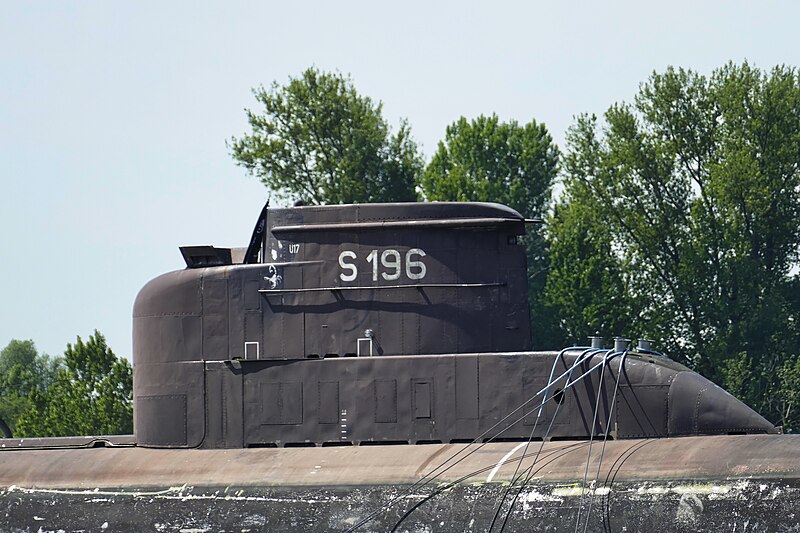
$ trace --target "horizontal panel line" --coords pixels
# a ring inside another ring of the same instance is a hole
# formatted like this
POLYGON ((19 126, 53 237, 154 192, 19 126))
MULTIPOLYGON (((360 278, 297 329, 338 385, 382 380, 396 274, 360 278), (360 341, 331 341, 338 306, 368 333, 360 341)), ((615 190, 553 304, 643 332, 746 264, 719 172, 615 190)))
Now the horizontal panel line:
POLYGON ((310 288, 278 289, 259 289, 258 293, 267 294, 295 293, 316 292, 333 291, 366 290, 406 289, 413 288, 417 289, 430 288, 471 288, 494 287, 505 286, 505 283, 497 282, 499 283, 484 283, 438 284, 434 283, 424 284, 399 285, 379 286, 341 286, 310 288))
POLYGON ((311 231, 339 231, 363 229, 378 229, 398 227, 409 227, 413 228, 430 227, 458 227, 462 228, 496 226, 503 224, 518 224, 528 222, 528 220, 519 218, 456 218, 452 219, 428 219, 388 221, 331 223, 276 226, 271 228, 271 233, 293 233, 311 231))

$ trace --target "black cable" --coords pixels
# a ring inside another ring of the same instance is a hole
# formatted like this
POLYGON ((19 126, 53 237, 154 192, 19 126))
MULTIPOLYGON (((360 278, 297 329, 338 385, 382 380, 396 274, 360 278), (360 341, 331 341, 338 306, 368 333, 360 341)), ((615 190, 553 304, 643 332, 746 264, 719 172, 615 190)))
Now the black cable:
MULTIPOLYGON (((411 492, 426 485, 434 479, 440 476, 480 449, 487 444, 491 442, 501 434, 534 411, 526 413, 485 441, 468 453, 439 472, 438 470, 457 457, 471 446, 476 443, 521 409, 531 402, 539 395, 549 390, 553 384, 547 386, 532 396, 476 438, 466 446, 444 461, 394 498, 345 531, 348 533, 352 533, 379 514, 411 492)), ((574 350, 592 350, 587 347, 570 347, 559 351, 559 356, 574 350)), ((554 382, 559 381, 569 373, 573 371, 576 364, 574 363, 572 367, 560 375, 554 382)), ((586 372, 572 383, 576 383, 586 377, 586 372)), ((568 382, 565 389, 572 385, 568 382)), ((594 367, 587 372, 593 372, 594 367)))
MULTIPOLYGON (((425 478, 429 476, 438 468, 447 463, 448 459, 431 472, 402 492, 385 504, 379 509, 373 512, 356 524, 352 526, 345 532, 349 533, 359 528, 371 520, 376 516, 414 490, 423 487, 455 466, 490 443, 495 438, 522 420, 539 407, 534 407, 534 409, 526 412, 486 441, 481 443, 471 451, 448 466, 440 472, 426 480, 425 478)), ((478 438, 461 450, 462 451, 476 443, 478 438)), ((434 496, 442 491, 435 491, 434 496)), ((483 471, 493 467, 490 467, 482 470, 483 471)), ((550 402, 553 398, 546 400, 550 402)), ((503 420, 508 419, 507 415, 503 420)), ((508 462, 512 461, 509 458, 508 462)))
MULTIPOLYGON (((599 367, 604 363, 601 363, 591 368, 585 372, 580 376, 570 383, 569 379, 565 385, 564 392, 592 373, 599 367)), ((562 378, 566 376, 569 377, 574 370, 578 365, 583 363, 583 360, 577 360, 575 361, 569 370, 561 374, 558 379, 551 383, 556 383, 562 378)), ((414 510, 434 496, 442 492, 441 489, 440 491, 436 491, 430 495, 424 500, 413 507, 401 518, 401 522, 414 510)), ((528 469, 529 474, 525 482, 522 486, 523 487, 527 484, 537 470, 534 472, 530 472, 534 465, 531 465, 528 469)), ((524 419, 524 417, 533 412, 533 409, 518 419, 499 433, 498 435, 507 429, 515 424, 520 420, 524 419)), ((534 398, 551 387, 552 384, 546 387, 541 391, 535 395, 530 399, 523 403, 523 406, 528 403, 534 398)), ((467 457, 482 447, 487 443, 482 443, 484 444, 480 446, 475 450, 463 458, 458 461, 459 462, 467 457)), ((548 402, 553 400, 555 396, 548 399, 544 400, 542 406, 539 407, 539 409, 548 402)), ((520 489, 516 495, 514 500, 515 502, 521 491, 520 489)), ((609 350, 597 350, 599 351, 610 352, 609 350)), ((563 350, 562 354, 567 352, 569 350, 563 350)), ((456 463, 447 468, 452 468, 456 463)), ((519 407, 513 411, 519 411, 519 407)), ((508 419, 507 415, 504 419, 508 419)), ((582 349, 587 350, 586 347, 582 349)), ((551 428, 552 426, 552 419, 551 421, 551 428)), ((592 357, 595 355, 593 352, 592 357)), ((449 484, 448 487, 453 485, 449 484)), ((512 505, 513 508, 513 502, 512 505)), ((506 519, 507 522, 507 516, 506 519)))
MULTIPOLYGON (((504 490, 499 498, 495 513, 490 524, 488 531, 492 531, 507 496, 511 489, 521 477, 524 473, 517 476, 522 463, 522 459, 527 452, 528 446, 531 441, 543 410, 544 405, 547 399, 545 394, 542 404, 539 408, 534 426, 512 477, 512 481, 504 490)), ((570 368, 566 381, 568 384, 573 370, 580 364, 603 350, 597 349, 586 349, 576 359, 570 368)), ((553 426, 562 402, 557 402, 556 409, 537 453, 541 452, 553 426)), ((559 353, 554 361, 548 381, 548 386, 553 384, 553 376, 559 359, 563 359, 563 353, 559 353)), ((515 497, 503 522, 505 525, 509 514, 521 490, 520 488, 515 497)), ((535 458, 532 464, 535 464, 537 459, 535 458)), ((562 394, 565 394, 566 386, 562 394)))
MULTIPOLYGON (((394 533, 401 524, 417 509, 422 505, 437 495, 448 490, 454 486, 474 476, 492 469, 494 466, 488 466, 470 473, 437 489, 422 500, 418 502, 403 514, 390 531, 394 533)), ((557 450, 553 450, 550 455, 560 452, 564 452, 552 459, 551 461, 541 464, 537 472, 554 460, 564 456, 572 451, 572 448, 584 446, 587 444, 583 442, 578 442, 557 450)))
MULTIPOLYGON (((545 441, 543 440, 531 465, 517 477, 513 478, 509 488, 515 485, 524 474, 526 476, 525 480, 520 484, 509 505, 500 528, 500 533, 503 532, 509 519, 514 506, 522 491, 532 476, 532 469, 537 463, 539 454, 543 449, 545 441)), ((547 431, 547 435, 551 430, 559 408, 561 404, 559 403, 556 408, 556 412, 551 420, 547 431)), ((497 510, 490 526, 489 531, 490 533, 500 510, 500 505, 497 510)), ((502 504, 508 491, 504 495, 502 504)))
MULTIPOLYGON (((651 442, 650 438, 646 440, 634 443, 615 460, 608 472, 603 486, 612 486, 617 474, 626 460, 640 449, 651 442)), ((610 523, 610 507, 608 504, 608 500, 606 500, 606 505, 604 509, 603 523, 604 531, 610 531, 611 524, 610 523)))
POLYGON ((599 477, 609 432, 614 409, 619 388, 619 383, 626 358, 629 351, 625 350, 620 359, 620 363, 617 377, 616 378, 614 391, 609 409, 608 419, 606 425, 606 430, 598 462, 597 470, 594 481, 595 489, 591 492, 587 512, 586 524, 584 528, 584 533, 588 530, 588 525, 593 503, 595 493, 597 489, 597 482, 599 477))
MULTIPOLYGON (((581 486, 581 492, 574 533, 578 532, 583 505, 586 483, 588 476, 589 464, 591 457, 592 444, 594 439, 595 432, 597 424, 597 419, 600 408, 600 402, 601 394, 604 388, 604 374, 609 358, 619 352, 612 352, 603 358, 600 378, 598 383, 598 387, 589 438, 589 446, 584 475, 581 486)), ((608 420, 606 424, 606 429, 608 429, 608 420)))
MULTIPOLYGON (((453 482, 446 484, 445 487, 436 490, 421 502, 420 502, 407 512, 401 519, 402 522, 410 513, 421 505, 440 493, 474 475, 476 473, 471 473, 453 482)), ((373 518, 387 507, 407 494, 408 490, 403 493, 384 506, 378 511, 371 514, 369 517, 353 527, 360 527, 373 518)), ((489 442, 488 441, 483 443, 477 448, 451 465, 444 471, 437 474, 437 476, 442 474, 447 470, 448 470, 477 451, 489 442)), ((565 385, 565 390, 580 381, 597 368, 596 366, 574 380, 573 382, 565 385)), ((532 410, 525 413, 511 424, 496 434, 494 438, 533 412, 537 407, 532 410)), ((475 472, 483 472, 494 467, 487 467, 475 472)), ((552 401, 555 397, 550 397, 545 403, 552 401)), ((585 443, 579 443, 575 445, 585 445, 585 443)), ((510 457, 503 465, 504 464, 511 461, 510 457)), ((528 469, 529 472, 534 465, 532 465, 528 469)))
MULTIPOLYGON (((500 530, 500 533, 504 531, 510 517, 514 506, 517 500, 524 489, 530 482, 533 477, 533 473, 530 471, 533 465, 528 468, 526 478, 520 486, 513 499, 507 512, 500 530)), ((596 370, 598 366, 606 364, 604 362, 591 368, 574 381, 572 385, 568 383, 564 390, 573 385, 583 378, 596 370)), ((604 361, 613 356, 614 353, 610 350, 597 350, 585 359, 590 361, 594 356, 601 352, 605 352, 604 361)), ((594 427, 591 427, 590 432, 593 436, 594 427)), ((556 417, 554 416, 553 420, 551 420, 551 426, 556 417)), ((588 445, 591 446, 591 439, 588 445)), ((594 426, 596 422, 592 422, 594 426)))

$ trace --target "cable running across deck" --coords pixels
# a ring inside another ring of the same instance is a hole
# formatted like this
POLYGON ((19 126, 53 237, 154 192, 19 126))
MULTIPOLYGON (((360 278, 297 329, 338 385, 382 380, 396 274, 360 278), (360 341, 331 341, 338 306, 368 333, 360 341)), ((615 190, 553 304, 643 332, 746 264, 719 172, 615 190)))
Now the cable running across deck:
MULTIPOLYGON (((544 406, 555 399, 555 395, 548 397, 547 393, 562 379, 566 377, 566 382, 563 389, 564 392, 605 366, 610 359, 622 355, 622 352, 604 349, 595 349, 588 347, 573 347, 562 350, 557 356, 547 385, 509 413, 466 447, 445 460, 415 483, 397 496, 346 530, 352 532, 359 529, 372 519, 399 501, 403 496, 428 484, 499 436, 504 431, 529 415, 542 410, 544 406), (558 377, 553 379, 556 361, 569 351, 578 351, 582 352, 569 368, 558 377), (589 368, 576 378, 572 379, 573 372, 580 366, 599 354, 604 354, 603 361, 589 368), (478 444, 481 438, 490 433, 520 410, 524 410, 522 415, 482 443, 478 444), (540 403, 527 412, 523 409, 541 395, 543 395, 540 403), (478 445, 470 450, 473 444, 478 445), (461 455, 468 450, 467 454, 461 455)), ((512 487, 525 475, 525 480, 519 485, 500 530, 505 528, 511 511, 521 491, 529 482, 535 473, 534 467, 542 450, 541 446, 535 455, 534 463, 512 481, 512 487)), ((396 531, 400 526, 414 511, 434 497, 463 480, 461 479, 438 488, 404 513, 391 530, 396 531)), ((555 415, 548 428, 549 435, 555 415)), ((493 522, 498 518, 496 513, 493 522)), ((557 414, 560 403, 556 407, 557 414)), ((488 467, 484 470, 489 470, 493 467, 488 467)))

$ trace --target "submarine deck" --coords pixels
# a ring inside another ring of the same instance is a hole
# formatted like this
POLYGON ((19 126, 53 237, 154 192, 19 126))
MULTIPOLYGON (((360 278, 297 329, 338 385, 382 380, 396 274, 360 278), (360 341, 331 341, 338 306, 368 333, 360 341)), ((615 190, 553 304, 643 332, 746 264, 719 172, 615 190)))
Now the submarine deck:
POLYGON ((0 487, 14 486, 44 488, 140 488, 191 485, 210 487, 243 486, 273 487, 395 485, 409 485, 430 477, 437 483, 458 481, 465 484, 492 481, 511 481, 524 451, 520 472, 536 462, 534 478, 537 482, 562 482, 583 480, 588 462, 588 479, 621 481, 652 480, 800 479, 800 435, 730 435, 651 439, 610 440, 603 446, 602 440, 567 441, 533 442, 511 442, 476 444, 395 445, 298 448, 267 448, 219 450, 151 449, 125 446, 105 448, 19 449, 6 447, 0 455, 0 487))
MULTIPOLYGON (((486 531, 498 516, 505 532, 582 530, 586 532, 631 531, 744 531, 767 532, 797 530, 800 495, 800 437, 791 435, 749 435, 627 440, 593 442, 588 467, 589 441, 544 442, 529 483, 510 485, 526 443, 452 444, 291 448, 169 450, 131 447, 40 449, 5 448, 0 454, 0 501, 4 508, 4 527, 22 531, 51 530, 196 532, 205 531, 412 531, 441 532, 486 531), (426 484, 420 482, 458 452, 465 458, 426 484), (505 495, 507 504, 496 507, 500 497, 505 495)), ((542 442, 531 442, 519 472, 526 472, 542 442)))

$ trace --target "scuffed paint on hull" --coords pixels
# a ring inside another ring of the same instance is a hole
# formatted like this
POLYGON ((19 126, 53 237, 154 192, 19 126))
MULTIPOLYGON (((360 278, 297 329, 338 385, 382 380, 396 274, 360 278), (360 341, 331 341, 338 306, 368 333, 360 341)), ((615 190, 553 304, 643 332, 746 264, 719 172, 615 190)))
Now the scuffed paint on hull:
MULTIPOLYGON (((406 493, 405 486, 367 486, 334 488, 174 487, 157 490, 84 490, 38 489, 13 486, 1 491, 3 531, 158 531, 162 532, 261 531, 344 531, 378 508, 400 499, 357 531, 390 531, 405 511, 431 493, 431 488, 406 493)), ((575 526, 579 506, 585 518, 590 500, 593 504, 587 530, 592 532, 717 531, 800 531, 800 484, 795 480, 762 480, 753 479, 712 482, 627 482, 599 488, 594 495, 577 484, 537 483, 523 489, 504 531, 572 531, 575 526)), ((404 521, 398 531, 430 532, 453 531, 487 531, 498 497, 507 485, 498 482, 455 486, 424 503, 404 521)))

